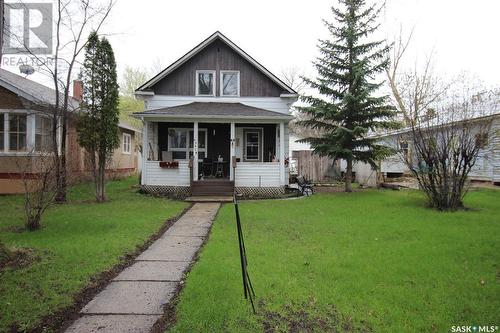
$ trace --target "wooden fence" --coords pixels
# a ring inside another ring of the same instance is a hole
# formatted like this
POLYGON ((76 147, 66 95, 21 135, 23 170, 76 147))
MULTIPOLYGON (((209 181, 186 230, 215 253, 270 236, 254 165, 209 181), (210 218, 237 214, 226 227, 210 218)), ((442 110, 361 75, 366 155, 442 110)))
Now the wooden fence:
POLYGON ((340 163, 327 157, 321 157, 309 150, 292 151, 292 159, 294 160, 296 168, 296 174, 304 176, 308 180, 316 182, 326 182, 340 178, 340 163))

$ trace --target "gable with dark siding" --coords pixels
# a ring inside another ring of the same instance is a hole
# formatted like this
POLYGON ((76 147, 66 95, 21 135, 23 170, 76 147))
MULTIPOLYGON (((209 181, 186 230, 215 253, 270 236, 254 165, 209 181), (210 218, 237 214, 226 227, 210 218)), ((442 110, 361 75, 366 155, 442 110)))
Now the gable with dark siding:
POLYGON ((220 70, 235 70, 240 71, 240 97, 278 97, 286 91, 235 51, 220 39, 216 39, 190 59, 176 69, 154 85, 152 89, 156 95, 195 96, 196 76, 196 70, 216 70, 216 75, 215 86, 216 96, 220 96, 220 70))

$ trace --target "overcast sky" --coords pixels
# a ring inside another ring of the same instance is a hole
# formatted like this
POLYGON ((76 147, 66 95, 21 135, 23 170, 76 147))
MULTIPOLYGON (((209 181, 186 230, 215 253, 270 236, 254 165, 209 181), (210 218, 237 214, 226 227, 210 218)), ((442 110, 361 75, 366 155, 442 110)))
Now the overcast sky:
MULTIPOLYGON (((314 74, 311 62, 318 54, 317 39, 327 37, 327 31, 321 19, 331 20, 330 7, 336 0, 255 0, 251 1, 221 0, 193 0, 171 1, 149 0, 118 0, 103 31, 108 34, 115 52, 120 76, 125 65, 151 70, 152 67, 167 66, 214 32, 219 30, 253 57, 277 75, 285 68, 297 67, 308 76, 314 74)), ((405 59, 406 66, 413 66, 417 59, 422 63, 427 55, 434 51, 436 68, 439 73, 451 75, 467 71, 481 79, 488 86, 499 86, 500 69, 500 45, 498 35, 500 28, 498 17, 500 10, 500 0, 386 0, 387 6, 380 19, 383 26, 378 36, 392 40, 399 32, 401 26, 406 35, 414 28, 413 40, 405 59)), ((32 79, 38 80, 38 76, 33 74, 32 79)), ((18 69, 9 67, 13 72, 18 69)))
MULTIPOLYGON (((114 48, 120 71, 126 65, 149 69, 155 64, 168 65, 218 29, 276 75, 284 68, 297 65, 309 74, 313 73, 311 62, 317 54, 317 38, 326 36, 327 32, 321 20, 332 18, 329 9, 335 0, 261 0, 245 1, 223 0, 199 1, 119 0, 104 31, 111 33, 110 39, 114 48)), ((418 58, 421 62, 433 49, 435 53, 435 64, 439 72, 451 75, 465 70, 476 75, 488 85, 498 85, 500 74, 500 46, 498 35, 500 28, 498 17, 500 10, 500 0, 387 0, 387 6, 381 18, 383 36, 391 39, 398 34, 401 25, 406 34, 414 27, 415 31, 412 46, 406 58, 406 64, 411 67, 418 58)))

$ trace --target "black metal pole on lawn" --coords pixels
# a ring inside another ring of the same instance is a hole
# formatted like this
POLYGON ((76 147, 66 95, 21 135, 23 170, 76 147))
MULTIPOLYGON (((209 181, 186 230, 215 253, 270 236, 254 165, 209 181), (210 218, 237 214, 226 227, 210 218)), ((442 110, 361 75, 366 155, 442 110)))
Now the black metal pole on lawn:
POLYGON ((250 278, 247 268, 247 264, 248 264, 247 260, 243 234, 241 224, 238 206, 237 200, 235 195, 233 195, 233 200, 235 208, 236 220, 238 236, 240 257, 243 284, 244 294, 245 299, 250 299, 250 300, 254 315, 256 313, 254 305, 253 298, 255 295, 254 289, 252 284, 250 278))

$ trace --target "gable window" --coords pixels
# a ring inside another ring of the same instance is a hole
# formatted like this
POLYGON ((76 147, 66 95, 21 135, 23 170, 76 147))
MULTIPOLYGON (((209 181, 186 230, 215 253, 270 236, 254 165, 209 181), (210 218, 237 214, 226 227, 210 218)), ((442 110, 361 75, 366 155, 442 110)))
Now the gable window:
POLYGON ((122 152, 125 154, 131 154, 131 134, 125 133, 123 133, 123 141, 122 152))
POLYGON ((236 71, 221 71, 220 80, 220 96, 240 96, 240 72, 236 71))
POLYGON ((244 161, 255 161, 257 162, 262 161, 262 129, 248 129, 244 131, 244 161))
POLYGON ((27 116, 24 114, 9 114, 9 151, 26 151, 27 126, 27 116))
POLYGON ((240 92, 240 75, 239 71, 221 71, 220 84, 220 92, 221 96, 239 96, 240 92))
POLYGON ((214 96, 215 90, 215 71, 203 70, 197 70, 196 73, 196 96, 214 96))
POLYGON ((38 115, 35 118, 35 151, 51 151, 53 146, 52 133, 52 121, 50 118, 38 115))
MULTIPOLYGON (((168 143, 168 151, 172 151, 172 155, 173 159, 187 159, 193 155, 194 137, 194 130, 187 128, 169 128, 168 143)), ((207 141, 207 129, 199 129, 198 134, 198 156, 201 160, 206 157, 207 141)))

